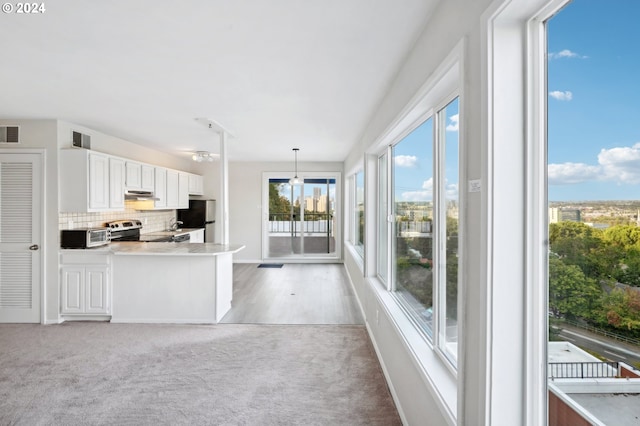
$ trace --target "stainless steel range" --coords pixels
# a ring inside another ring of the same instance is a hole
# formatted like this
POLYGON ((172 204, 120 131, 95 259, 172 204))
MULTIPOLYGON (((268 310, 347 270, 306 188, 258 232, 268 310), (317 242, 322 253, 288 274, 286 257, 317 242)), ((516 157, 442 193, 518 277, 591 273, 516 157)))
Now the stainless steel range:
POLYGON ((129 242, 133 241, 150 242, 188 242, 190 237, 189 234, 177 235, 173 235, 165 233, 157 234, 141 234, 142 224, 140 220, 119 220, 117 221, 109 222, 105 225, 111 230, 111 242, 129 242))

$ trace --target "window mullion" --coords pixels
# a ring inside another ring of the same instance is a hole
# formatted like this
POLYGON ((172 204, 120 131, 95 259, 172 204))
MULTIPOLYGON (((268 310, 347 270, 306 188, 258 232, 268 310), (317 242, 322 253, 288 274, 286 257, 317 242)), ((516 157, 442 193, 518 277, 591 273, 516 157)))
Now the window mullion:
POLYGON ((446 215, 443 211, 444 150, 442 144, 441 130, 443 127, 441 111, 437 111, 435 117, 433 131, 434 185, 433 204, 434 226, 433 228, 434 264, 435 273, 433 287, 434 319, 434 328, 433 332, 434 346, 439 348, 444 339, 442 329, 446 323, 445 320, 444 298, 445 292, 442 286, 446 284, 446 251, 444 235, 446 231, 446 215))
POLYGON ((386 192, 387 202, 386 220, 387 226, 388 243, 386 248, 387 252, 387 289, 390 291, 396 291, 395 276, 393 265, 393 255, 396 243, 394 230, 395 228, 395 204, 393 201, 395 196, 394 191, 393 168, 393 150, 391 145, 388 145, 386 151, 387 160, 386 162, 387 182, 388 188, 386 192))

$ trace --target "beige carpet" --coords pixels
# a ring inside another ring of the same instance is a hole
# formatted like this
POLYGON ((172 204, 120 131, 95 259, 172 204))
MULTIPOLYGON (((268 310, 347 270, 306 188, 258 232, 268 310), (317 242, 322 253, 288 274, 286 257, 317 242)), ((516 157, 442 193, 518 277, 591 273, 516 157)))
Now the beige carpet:
POLYGON ((156 425, 396 425, 401 424, 364 326, 217 325, 213 326, 176 325, 140 325, 97 323, 65 323, 57 326, 21 325, 0 325, 0 424, 35 425, 156 425))

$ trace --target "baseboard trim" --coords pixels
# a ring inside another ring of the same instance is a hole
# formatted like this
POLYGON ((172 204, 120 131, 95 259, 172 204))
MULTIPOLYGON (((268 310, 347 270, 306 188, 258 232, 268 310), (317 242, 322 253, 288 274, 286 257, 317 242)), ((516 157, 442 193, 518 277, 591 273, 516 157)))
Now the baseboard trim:
POLYGON ((395 389, 387 368, 371 329, 370 329, 368 321, 365 321, 365 325, 369 338, 372 343, 375 352, 378 359, 390 392, 397 410, 404 426, 409 424, 405 415, 403 409, 402 405, 395 389))

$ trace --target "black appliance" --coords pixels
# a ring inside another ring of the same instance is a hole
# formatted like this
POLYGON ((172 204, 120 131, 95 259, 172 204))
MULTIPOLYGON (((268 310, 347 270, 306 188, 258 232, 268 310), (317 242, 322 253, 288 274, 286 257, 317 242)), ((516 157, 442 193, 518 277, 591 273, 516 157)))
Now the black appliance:
POLYGON ((78 229, 61 230, 61 248, 85 249, 105 245, 110 242, 110 228, 84 228, 78 229))
POLYGON ((205 237, 204 241, 210 243, 214 242, 214 236, 216 200, 208 199, 201 200, 189 200, 189 209, 181 209, 177 210, 177 219, 182 222, 182 226, 186 228, 205 228, 205 237))

